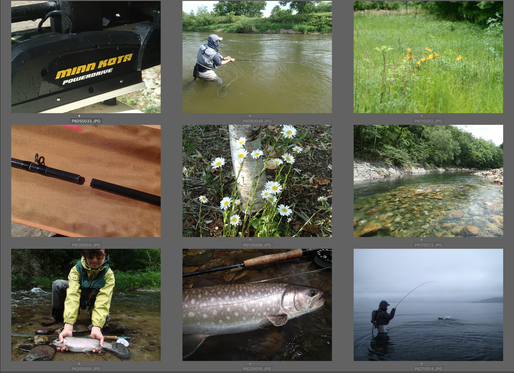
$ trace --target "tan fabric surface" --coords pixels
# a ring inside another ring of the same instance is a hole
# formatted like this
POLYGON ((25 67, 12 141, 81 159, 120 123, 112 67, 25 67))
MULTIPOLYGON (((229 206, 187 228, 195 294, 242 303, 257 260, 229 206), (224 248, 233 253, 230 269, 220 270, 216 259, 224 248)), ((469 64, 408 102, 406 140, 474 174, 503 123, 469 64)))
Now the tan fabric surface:
POLYGON ((58 125, 12 125, 11 130, 11 157, 26 161, 33 161, 35 153, 45 157, 45 166, 81 175, 85 180, 84 186, 11 167, 11 213, 13 221, 71 236, 104 237, 118 236, 125 237, 152 237, 161 235, 161 218, 160 207, 92 188, 88 185, 93 178, 160 196, 161 173, 160 168, 160 130, 146 126, 130 125, 82 125, 77 127, 84 131, 79 131, 58 125))

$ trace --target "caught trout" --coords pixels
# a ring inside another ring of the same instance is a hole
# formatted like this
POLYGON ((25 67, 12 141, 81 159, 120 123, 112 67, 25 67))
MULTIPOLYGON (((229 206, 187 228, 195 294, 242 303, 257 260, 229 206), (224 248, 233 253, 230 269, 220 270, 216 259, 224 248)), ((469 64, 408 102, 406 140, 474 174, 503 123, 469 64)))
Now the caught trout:
POLYGON ((324 303, 321 290, 303 286, 280 283, 258 283, 254 284, 222 285, 193 289, 184 290, 182 303, 183 315, 183 358, 191 355, 203 342, 208 336, 225 334, 240 333, 263 328, 270 325, 283 326, 289 320, 320 309, 324 303))
POLYGON ((53 345, 57 347, 63 347, 68 349, 72 352, 83 352, 89 355, 89 353, 94 349, 98 349, 100 353, 106 350, 113 352, 117 357, 124 359, 128 359, 131 355, 128 349, 123 345, 119 343, 108 343, 104 341, 102 349, 99 339, 89 338, 63 337, 64 342, 62 344, 58 339, 52 342, 53 345))

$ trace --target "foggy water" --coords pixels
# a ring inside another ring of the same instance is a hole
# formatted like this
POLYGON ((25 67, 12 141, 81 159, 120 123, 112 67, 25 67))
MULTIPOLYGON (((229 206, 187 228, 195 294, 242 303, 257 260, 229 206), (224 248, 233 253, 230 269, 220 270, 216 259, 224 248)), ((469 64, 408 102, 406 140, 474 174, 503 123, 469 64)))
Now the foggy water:
MULTIPOLYGON (((129 337, 131 361, 161 361, 161 316, 160 311, 161 307, 160 292, 114 292, 110 310, 111 319, 106 325, 116 326, 121 325, 125 327, 125 336, 129 337)), ((51 314, 51 292, 37 288, 29 290, 16 290, 11 292, 11 334, 35 334, 35 330, 42 329, 41 322, 48 320, 51 314)), ((84 353, 77 353, 71 352, 67 353, 57 352, 54 356, 53 361, 119 361, 120 359, 110 352, 102 354, 93 354, 89 356, 84 353)), ((13 337, 11 339, 11 361, 20 361, 27 353, 19 349, 20 344, 29 343, 34 339, 29 337, 13 337)), ((89 323, 89 315, 86 309, 81 311, 74 326, 75 330, 86 330, 89 323)), ((62 323, 46 327, 54 329, 61 327, 62 323)), ((90 335, 88 332, 74 335, 79 336, 90 335)), ((50 341, 56 340, 51 337, 50 341)))
POLYGON ((460 237, 470 235, 462 231, 465 226, 472 226, 479 229, 477 237, 503 237, 503 189, 485 178, 461 172, 446 172, 420 175, 406 175, 402 178, 387 178, 383 180, 359 183, 354 184, 354 236, 440 237, 460 237))
POLYGON ((332 35, 266 34, 219 34, 223 39, 218 51, 223 57, 230 56, 236 59, 236 63, 232 62, 214 69, 216 73, 228 87, 220 89, 216 83, 197 79, 193 82, 193 69, 196 62, 199 47, 207 42, 209 32, 183 32, 183 69, 182 73, 183 113, 332 113, 332 35), (244 59, 257 61, 240 61, 244 59))
MULTIPOLYGON (((394 318, 389 322, 387 335, 376 337, 378 332, 374 331, 375 338, 372 337, 371 311, 377 309, 380 299, 373 303, 365 302, 356 302, 354 306, 354 361, 377 361, 381 360, 390 361, 503 361, 503 303, 414 303, 405 301, 399 305, 394 318)), ((389 313, 394 304, 387 309, 389 313)))

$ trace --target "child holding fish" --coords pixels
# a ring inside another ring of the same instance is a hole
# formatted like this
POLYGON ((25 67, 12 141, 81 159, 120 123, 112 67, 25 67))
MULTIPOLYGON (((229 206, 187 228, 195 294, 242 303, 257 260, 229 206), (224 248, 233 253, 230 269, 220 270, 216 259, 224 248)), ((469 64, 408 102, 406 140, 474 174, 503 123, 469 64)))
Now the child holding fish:
MULTIPOLYGON (((109 249, 83 249, 81 260, 69 271, 68 280, 56 280, 52 285, 52 316, 47 322, 41 323, 44 327, 64 321, 64 328, 59 335, 59 341, 63 343, 65 337, 73 337, 73 326, 78 318, 79 308, 83 310, 87 308, 90 315, 91 323, 90 327, 90 337, 100 341, 98 346, 103 347, 104 338, 101 329, 109 318, 109 312, 115 281, 114 274, 107 263, 109 249)), ((56 347, 61 351, 67 351, 68 347, 56 347)), ((92 352, 99 352, 100 348, 94 348, 92 352)))

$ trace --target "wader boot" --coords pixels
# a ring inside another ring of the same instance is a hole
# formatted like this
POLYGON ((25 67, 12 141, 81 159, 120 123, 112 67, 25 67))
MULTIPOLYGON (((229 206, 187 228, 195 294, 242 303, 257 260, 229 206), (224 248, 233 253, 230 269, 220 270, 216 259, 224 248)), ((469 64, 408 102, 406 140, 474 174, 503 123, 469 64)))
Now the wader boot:
POLYGON ((51 318, 47 321, 40 324, 43 326, 48 326, 63 322, 63 315, 64 309, 58 309, 52 308, 52 314, 51 318))

